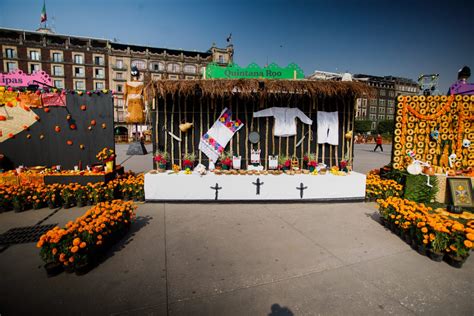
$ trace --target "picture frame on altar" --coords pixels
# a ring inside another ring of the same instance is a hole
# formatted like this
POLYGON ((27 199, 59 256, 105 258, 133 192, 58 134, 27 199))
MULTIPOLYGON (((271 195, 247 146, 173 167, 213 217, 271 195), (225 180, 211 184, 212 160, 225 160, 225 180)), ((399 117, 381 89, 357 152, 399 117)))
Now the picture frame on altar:
POLYGON ((461 178, 455 177, 457 178, 448 178, 448 184, 451 201, 451 203, 455 206, 467 208, 474 208, 473 191, 472 183, 470 178, 461 178))

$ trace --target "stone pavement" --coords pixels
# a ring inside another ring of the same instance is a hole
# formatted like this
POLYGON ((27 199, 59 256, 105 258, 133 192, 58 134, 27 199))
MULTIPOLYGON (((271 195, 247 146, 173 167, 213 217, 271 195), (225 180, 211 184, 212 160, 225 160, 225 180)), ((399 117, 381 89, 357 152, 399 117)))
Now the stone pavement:
MULTIPOLYGON (((418 315, 474 315, 474 259, 470 258, 462 269, 455 269, 443 262, 436 263, 412 250, 408 245, 377 222, 376 209, 373 203, 258 204, 147 204, 138 204, 137 219, 130 233, 108 253, 106 260, 83 277, 65 273, 53 278, 46 278, 37 249, 33 243, 11 246, 0 253, 0 315, 32 314, 207 315, 369 315, 375 314, 418 315)), ((49 208, 18 213, 9 212, 0 214, 0 234, 10 228, 35 224, 52 212, 49 208)), ((87 208, 61 209, 45 222, 61 225, 85 212, 87 208)), ((389 153, 367 153, 376 164, 371 166, 369 161, 362 161, 359 167, 370 169, 382 165, 389 153)))

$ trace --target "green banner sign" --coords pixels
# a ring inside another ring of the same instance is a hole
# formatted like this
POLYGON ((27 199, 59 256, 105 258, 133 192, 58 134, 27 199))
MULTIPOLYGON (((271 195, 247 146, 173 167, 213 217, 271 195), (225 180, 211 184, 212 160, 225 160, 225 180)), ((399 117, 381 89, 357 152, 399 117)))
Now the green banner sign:
POLYGON ((277 64, 273 63, 263 68, 254 63, 249 64, 246 68, 241 67, 236 64, 231 64, 225 67, 220 66, 215 63, 209 63, 206 68, 206 79, 242 79, 240 78, 249 79, 253 78, 262 79, 304 79, 304 74, 301 68, 297 65, 293 63, 284 68, 278 66, 277 64))

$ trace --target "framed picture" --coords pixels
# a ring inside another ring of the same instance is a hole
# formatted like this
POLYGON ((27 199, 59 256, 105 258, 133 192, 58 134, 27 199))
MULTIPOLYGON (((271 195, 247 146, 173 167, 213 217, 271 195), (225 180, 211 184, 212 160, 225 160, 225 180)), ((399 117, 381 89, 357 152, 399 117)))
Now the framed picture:
POLYGON ((470 178, 461 178, 455 177, 457 178, 448 178, 448 182, 450 195, 452 204, 455 206, 470 208, 474 207, 473 196, 473 189, 472 184, 470 178))

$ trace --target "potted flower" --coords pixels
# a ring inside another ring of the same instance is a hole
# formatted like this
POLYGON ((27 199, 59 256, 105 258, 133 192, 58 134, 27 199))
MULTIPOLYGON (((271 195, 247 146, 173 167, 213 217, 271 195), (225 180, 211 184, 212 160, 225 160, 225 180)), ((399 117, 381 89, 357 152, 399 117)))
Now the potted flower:
POLYGON ((162 170, 166 170, 167 167, 168 153, 163 151, 158 151, 154 157, 155 158, 153 158, 158 167, 158 169, 162 170))
POLYGON ((446 233, 438 231, 437 230, 434 234, 430 233, 431 244, 431 248, 429 250, 428 254, 431 259, 437 262, 439 262, 443 260, 444 254, 445 251, 448 246, 449 241, 449 237, 446 233))
POLYGON ((114 171, 114 167, 115 155, 114 150, 107 147, 104 147, 96 156, 96 158, 100 161, 104 163, 107 168, 108 171, 110 172, 114 171))
POLYGON ((282 170, 286 171, 287 170, 291 170, 291 159, 288 157, 284 155, 281 155, 279 158, 279 163, 281 166, 282 170))
POLYGON ((232 168, 232 155, 231 155, 228 153, 223 153, 220 159, 221 163, 221 166, 223 170, 228 170, 232 168))
POLYGON ((183 156, 183 160, 182 165, 183 165, 183 169, 188 169, 192 170, 194 166, 194 163, 196 158, 194 153, 188 153, 183 156))
POLYGON ((315 154, 313 153, 312 153, 307 156, 306 155, 307 160, 306 164, 310 172, 313 172, 316 168, 318 164, 317 162, 317 158, 315 154))
POLYGON ((61 198, 63 203, 63 207, 66 209, 67 209, 74 205, 72 205, 74 201, 74 193, 73 188, 71 184, 68 185, 63 187, 60 193, 61 198))
POLYGON ((79 185, 75 187, 74 193, 74 197, 78 207, 82 207, 87 204, 87 194, 86 187, 79 185))
POLYGON ((347 173, 348 171, 348 164, 346 160, 341 160, 339 166, 339 170, 347 173))

